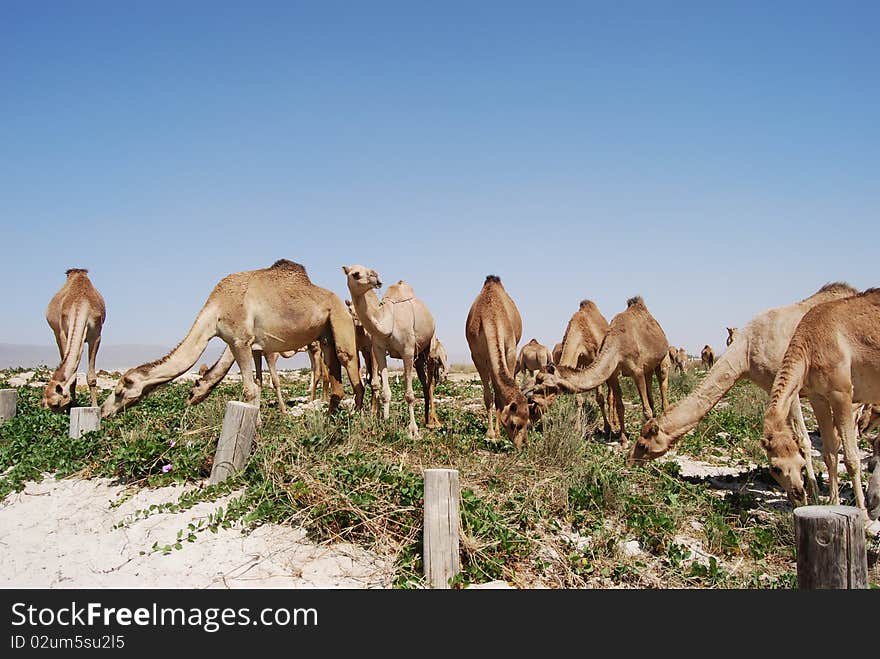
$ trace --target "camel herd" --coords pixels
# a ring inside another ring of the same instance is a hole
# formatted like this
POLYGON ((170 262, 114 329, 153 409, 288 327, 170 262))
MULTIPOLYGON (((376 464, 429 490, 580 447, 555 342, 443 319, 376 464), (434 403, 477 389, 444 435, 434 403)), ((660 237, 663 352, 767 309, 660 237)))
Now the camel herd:
MULTIPOLYGON (((741 329, 728 328, 727 349, 718 359, 707 344, 700 357, 708 372, 691 394, 670 408, 667 399, 669 369, 684 370, 688 360, 685 349, 670 346, 665 333, 641 297, 633 297, 609 323, 592 300, 582 300, 552 352, 533 338, 517 352, 522 335, 521 313, 497 276, 489 275, 472 303, 465 324, 465 337, 482 384, 489 439, 496 439, 501 425, 516 448, 525 446, 529 427, 539 421, 560 394, 576 393, 579 409, 585 393, 594 392, 607 438, 616 430, 630 465, 664 455, 711 410, 739 379, 749 379, 769 394, 762 439, 772 474, 796 506, 820 496, 799 398, 809 400, 819 425, 832 504, 838 502, 837 454, 841 444, 858 506, 872 519, 880 514, 880 467, 875 467, 866 498, 862 486, 856 436, 880 426, 880 288, 859 292, 843 282, 828 284, 804 300, 762 312, 741 329), (644 422, 637 440, 629 447, 619 376, 631 377, 639 394, 644 422), (662 411, 655 405, 652 378, 657 380, 662 411)), ((282 259, 267 268, 230 274, 215 286, 185 337, 166 357, 125 371, 101 407, 102 417, 119 413, 193 367, 215 335, 227 343, 224 352, 212 367, 203 366, 186 403, 202 402, 236 362, 241 372, 244 400, 259 405, 264 357, 282 410, 285 404, 275 367, 276 358, 307 349, 312 367, 312 399, 320 381, 331 413, 336 411, 343 396, 342 369, 353 387, 355 409, 362 409, 365 390, 360 371, 361 356, 372 393, 372 412, 378 415, 380 386, 383 418, 389 417, 391 393, 386 357, 403 360, 409 435, 420 437, 414 409, 413 370, 423 386, 425 428, 440 428, 433 401, 434 387, 448 369, 446 353, 436 335, 432 313, 404 280, 389 286, 381 300, 375 291, 383 286, 377 272, 362 265, 342 266, 351 299, 343 302, 335 293, 312 283, 303 265, 282 259)), ((104 301, 83 269, 71 269, 63 286, 50 302, 45 315, 58 343, 61 363, 45 388, 43 406, 60 412, 75 404, 76 371, 85 342, 89 347, 88 383, 92 405, 97 405, 95 361, 106 313, 104 301)), ((880 455, 880 438, 874 444, 875 456, 880 455)))

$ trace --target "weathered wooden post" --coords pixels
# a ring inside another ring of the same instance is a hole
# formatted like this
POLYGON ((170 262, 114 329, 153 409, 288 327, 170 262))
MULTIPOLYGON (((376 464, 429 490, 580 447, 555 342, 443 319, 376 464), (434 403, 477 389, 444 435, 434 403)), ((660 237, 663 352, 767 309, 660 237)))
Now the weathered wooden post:
POLYGON ((798 507, 794 512, 794 522, 796 539, 798 584, 800 589, 867 589, 867 560, 863 514, 859 508, 850 506, 814 506, 798 507))
POLYGON ((101 411, 101 407, 75 407, 70 409, 70 414, 69 437, 79 439, 83 433, 96 430, 100 428, 101 411))
POLYGON ((459 471, 451 469, 426 469, 424 473, 424 505, 423 550, 424 573, 427 581, 432 588, 443 589, 449 588, 449 580, 460 572, 459 549, 459 471))
POLYGON ((259 410, 258 406, 236 401, 229 401, 227 405, 222 427, 221 434, 216 450, 211 474, 208 482, 212 485, 222 482, 231 475, 242 468, 249 457, 256 432, 259 410))
POLYGON ((17 389, 2 389, 0 392, 0 422, 10 419, 15 416, 17 408, 17 389))

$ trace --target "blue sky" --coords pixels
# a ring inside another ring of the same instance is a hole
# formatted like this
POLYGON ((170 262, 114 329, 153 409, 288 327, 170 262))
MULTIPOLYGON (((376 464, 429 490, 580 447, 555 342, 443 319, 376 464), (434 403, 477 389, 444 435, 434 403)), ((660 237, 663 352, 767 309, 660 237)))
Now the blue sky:
POLYGON ((215 283, 229 272, 264 267, 282 256, 305 264, 315 282, 346 296, 342 264, 361 263, 375 268, 387 283, 406 278, 435 314, 437 331, 456 362, 468 359, 463 327, 468 309, 488 273, 499 275, 524 316, 524 336, 553 345, 582 297, 594 299, 609 320, 634 293, 642 295, 672 342, 696 354, 705 342, 722 350, 726 325, 741 325, 758 311, 804 297, 829 280, 844 279, 861 288, 878 284, 874 230, 880 206, 880 41, 876 37, 880 5, 871 2, 357 3, 238 2, 5 2, 0 3, 0 276, 5 283, 0 342, 53 345, 43 310, 69 267, 88 267, 109 308, 103 343, 173 345, 183 336, 215 283))

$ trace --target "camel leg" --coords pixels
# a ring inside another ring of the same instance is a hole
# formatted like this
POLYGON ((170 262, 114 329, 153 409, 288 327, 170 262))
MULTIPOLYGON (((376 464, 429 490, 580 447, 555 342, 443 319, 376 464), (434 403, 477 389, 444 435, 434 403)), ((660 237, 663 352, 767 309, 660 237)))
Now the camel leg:
POLYGON ((434 390, 437 379, 436 374, 436 365, 432 359, 428 356, 428 351, 424 350, 415 361, 416 371, 422 386, 423 392, 425 412, 425 427, 429 429, 435 429, 441 427, 439 420, 436 415, 433 398, 434 390))
POLYGON ((609 387, 614 400, 616 412, 619 420, 620 434, 620 444, 622 448, 628 447, 628 439, 625 430, 625 411, 623 399, 617 374, 615 373, 608 380, 609 387))
POLYGON ((388 376, 387 363, 386 355, 382 352, 374 351, 374 358, 376 365, 377 376, 381 378, 383 413, 383 419, 388 419, 390 415, 390 411, 391 389, 388 376))
POLYGON ((254 368, 252 364, 253 358, 253 352, 249 344, 234 343, 236 344, 230 344, 230 349, 237 364, 241 372, 243 396, 244 402, 252 404, 259 407, 260 403, 260 387, 256 384, 254 374, 254 368))
POLYGON ((97 404, 97 379, 95 367, 96 357, 100 343, 101 337, 99 332, 95 332, 87 336, 88 348, 88 360, 87 381, 90 392, 91 405, 96 408, 97 404))
POLYGON ((812 459, 812 444, 804 421, 799 398, 796 398, 792 405, 789 416, 789 421, 794 431, 795 435, 799 437, 799 441, 806 460, 807 484, 807 488, 811 501, 818 506, 819 502, 819 490, 812 459))
POLYGON ((309 401, 312 402, 315 400, 318 374, 321 367, 319 359, 316 356, 316 352, 309 345, 307 352, 309 358, 311 370, 311 376, 309 394, 309 401))
POLYGON ((606 439, 610 438, 611 430, 611 426, 609 422, 608 416, 606 413, 606 402, 601 390, 601 385, 595 388, 594 393, 597 405, 603 418, 603 433, 606 439))
POLYGON ((822 442, 822 449, 823 459, 828 473, 830 500, 830 505, 839 505, 838 460, 838 451, 840 443, 834 424, 832 408, 826 399, 818 397, 811 397, 810 401, 817 421, 822 442))
POLYGON ((483 364, 472 356, 472 360, 477 368, 478 373, 480 377, 483 390, 484 405, 487 413, 487 429, 486 438, 493 440, 497 437, 495 425, 497 421, 494 402, 494 398, 491 383, 491 376, 488 364, 483 364))
MULTIPOLYGON (((651 390, 651 383, 649 379, 646 380, 645 374, 641 372, 637 372, 633 377, 641 400, 644 418, 647 420, 653 417, 653 398, 651 390)), ((650 371, 648 375, 650 378, 650 371)))
POLYGON ((53 327, 53 332, 55 337, 61 360, 64 361, 64 351, 66 343, 66 334, 60 328, 56 330, 53 327))
POLYGON ((867 522, 867 511, 861 479, 861 467, 855 430, 852 420, 852 398, 851 393, 838 393, 832 397, 831 404, 834 420, 834 424, 843 443, 844 461, 847 471, 851 479, 856 501, 856 506, 862 510, 867 522))
POLYGON ((252 351, 256 383, 262 390, 263 382, 262 371, 263 351, 259 350, 252 351))
POLYGON ((584 399, 582 394, 575 394, 576 406, 576 411, 575 430, 576 434, 581 435, 583 431, 582 422, 584 399))
POLYGON ((668 388, 669 366, 668 359, 664 358, 657 367, 655 371, 656 378, 659 386, 661 399, 662 411, 665 412, 668 410, 668 388))
POLYGON ((330 396, 328 409, 328 413, 332 414, 337 411, 344 394, 344 389, 342 383, 342 366, 337 351, 335 343, 331 339, 327 350, 323 350, 323 362, 325 363, 329 377, 330 391, 330 396))
POLYGON ((414 404, 415 398, 412 384, 414 359, 412 356, 403 356, 403 361, 405 384, 405 400, 408 406, 409 422, 408 432, 411 438, 420 438, 420 433, 415 419, 414 410, 414 404))
MULTIPOLYGON (((353 390, 355 399, 355 410, 363 410, 364 386, 360 374, 358 352, 355 350, 354 354, 350 355, 336 351, 337 358, 347 374, 353 390)), ((329 352, 329 346, 327 351, 329 352)))
POLYGON ((269 371, 271 380, 277 396, 279 409, 282 413, 286 411, 286 406, 284 401, 284 397, 277 372, 276 365, 279 355, 278 353, 266 353, 265 356, 266 361, 269 371))
POLYGON ((615 426, 620 426, 615 407, 616 403, 614 394, 610 385, 607 381, 605 385, 606 389, 606 393, 605 397, 607 408, 607 419, 612 433, 615 426))

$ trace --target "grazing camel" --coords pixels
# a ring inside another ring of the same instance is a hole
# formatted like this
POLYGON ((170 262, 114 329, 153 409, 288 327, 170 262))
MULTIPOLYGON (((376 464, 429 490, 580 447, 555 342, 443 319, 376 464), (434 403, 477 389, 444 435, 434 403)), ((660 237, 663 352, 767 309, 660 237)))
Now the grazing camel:
POLYGON ((561 359, 563 347, 563 341, 555 344, 551 354, 552 358, 552 362, 555 364, 559 364, 559 360, 561 359))
POLYGON ((76 405, 76 377, 85 341, 89 344, 87 378, 92 406, 97 406, 97 378, 95 370, 95 361, 101 338, 102 327, 106 317, 106 311, 104 299, 91 282, 85 269, 73 268, 66 271, 67 278, 63 286, 51 299, 46 311, 46 319, 54 334, 62 361, 45 387, 42 399, 42 407, 58 413, 76 405))
POLYGON ((514 377, 518 343, 522 334, 522 321, 518 310, 497 276, 489 275, 470 308, 465 325, 465 335, 482 384, 484 401, 487 414, 487 439, 497 439, 496 422, 502 424, 517 449, 521 448, 527 440, 528 427, 530 420, 528 403, 516 383, 514 377))
POLYGON ((528 377, 533 376, 538 371, 544 368, 552 362, 552 355, 546 346, 539 343, 536 339, 532 338, 521 350, 514 369, 514 379, 519 372, 523 372, 523 382, 526 382, 528 377))
POLYGON ((610 384, 620 425, 620 442, 622 447, 627 447, 628 441, 625 430, 625 411, 617 377, 622 374, 630 377, 634 380, 640 395, 644 418, 651 419, 654 415, 654 402, 650 376, 655 375, 658 381, 663 409, 667 410, 667 395, 669 360, 668 351, 669 345, 665 334, 659 324, 650 313, 641 297, 634 297, 627 301, 627 309, 614 317, 596 358, 586 370, 581 371, 568 367, 549 367, 547 372, 538 372, 537 382, 532 392, 543 396, 561 391, 577 393, 590 390, 606 382, 610 384))
POLYGON ((687 358, 685 350, 682 348, 676 348, 670 345, 669 351, 669 355, 671 366, 680 373, 685 372, 687 358))
MULTIPOLYGON (((580 302, 578 310, 571 317, 565 331, 559 360, 554 360, 554 365, 583 370, 592 364, 609 329, 609 324, 594 302, 585 299, 580 302)), ((594 389, 595 400, 603 418, 603 431, 606 438, 611 436, 612 429, 610 421, 614 414, 614 390, 619 390, 616 372, 610 376, 606 385, 606 396, 602 396, 601 385, 594 389)), ((580 433, 582 429, 582 421, 583 395, 579 393, 576 397, 577 407, 576 432, 580 433)))
POLYGON ((442 343, 435 335, 432 339, 429 354, 429 359, 435 372, 434 381, 437 383, 441 383, 447 380, 449 368, 447 353, 442 343))
POLYGON ((732 344, 736 337, 738 332, 738 328, 734 327, 727 327, 728 336, 726 340, 726 344, 728 347, 732 344))
MULTIPOLYGON (((314 341, 304 348, 276 353, 264 353, 259 350, 252 351, 257 384, 261 388, 263 384, 262 373, 262 360, 265 356, 271 379, 277 397, 279 410, 286 411, 284 398, 276 368, 276 364, 279 357, 289 358, 304 350, 308 352, 311 365, 310 402, 315 400, 318 379, 322 380, 322 398, 326 399, 329 394, 329 375, 323 357, 320 341, 314 341)), ((186 401, 189 406, 201 403, 223 379, 235 361, 232 353, 227 345, 216 362, 210 367, 203 363, 199 370, 199 378, 193 385, 186 401)))
POLYGON ((259 405, 261 392, 254 380, 252 364, 253 351, 278 352, 298 349, 320 338, 327 342, 326 358, 330 374, 331 392, 329 412, 337 410, 343 394, 341 368, 345 367, 354 390, 356 408, 362 408, 363 392, 357 361, 353 324, 342 300, 332 292, 313 284, 302 265, 281 258, 268 268, 234 273, 222 279, 210 294, 190 330, 178 346, 162 359, 127 370, 102 406, 102 416, 107 417, 135 404, 154 389, 184 373, 195 363, 213 336, 220 336, 227 344, 241 372, 244 400, 259 405))
POLYGON ((701 352, 701 359, 702 363, 707 369, 711 369, 715 361, 715 357, 713 349, 707 343, 704 347, 701 352))
MULTIPOLYGON (((441 425, 434 410, 433 399, 434 382, 432 369, 428 369, 429 350, 435 329, 433 316, 423 302, 417 298, 411 286, 402 280, 388 288, 381 302, 373 291, 382 285, 377 272, 361 265, 343 266, 356 315, 363 325, 372 342, 371 351, 373 364, 372 387, 374 392, 378 390, 380 374, 383 394, 383 418, 387 419, 390 413, 391 388, 388 379, 386 355, 403 360, 405 384, 405 399, 408 407, 409 419, 408 431, 410 436, 417 439, 420 435, 414 412, 415 397, 412 384, 414 366, 423 389, 425 412, 425 426, 430 429, 441 425)), ((373 395, 373 409, 378 412, 378 398, 373 395)))
POLYGON ((829 473, 829 486, 832 506, 839 503, 837 467, 838 451, 842 441, 845 466, 851 479, 857 506, 867 513, 861 478, 860 460, 853 418, 853 403, 880 404, 880 288, 873 288, 857 295, 816 305, 804 315, 794 332, 772 386, 770 400, 765 413, 762 444, 768 455, 771 474, 785 490, 794 505, 806 504, 806 498, 801 471, 806 461, 788 423, 789 408, 798 403, 799 394, 805 394, 810 401, 820 429, 823 457, 829 473))
MULTIPOLYGON (((695 427, 699 422, 739 379, 747 378, 769 394, 787 347, 798 323, 811 308, 824 302, 853 296, 858 292, 847 284, 838 282, 828 284, 806 299, 791 305, 769 309, 755 316, 736 336, 735 340, 691 394, 656 419, 645 424, 630 456, 630 462, 654 459, 663 455, 683 436, 695 427)), ((799 437, 804 456, 810 456, 812 447, 799 402, 791 406, 789 420, 799 437)), ((811 460, 807 460, 808 485, 814 501, 818 502, 818 487, 811 460)))

